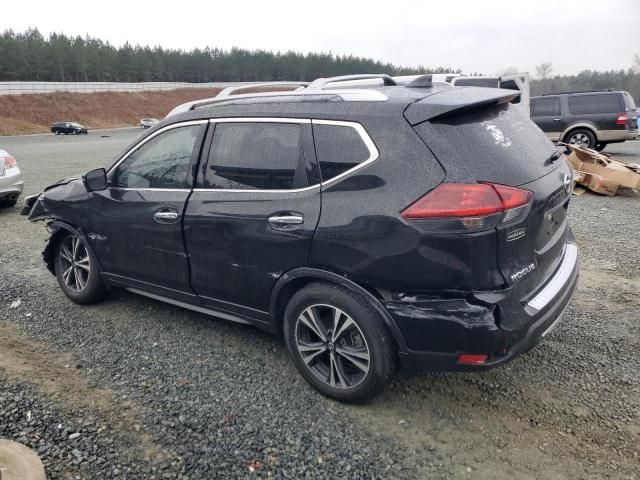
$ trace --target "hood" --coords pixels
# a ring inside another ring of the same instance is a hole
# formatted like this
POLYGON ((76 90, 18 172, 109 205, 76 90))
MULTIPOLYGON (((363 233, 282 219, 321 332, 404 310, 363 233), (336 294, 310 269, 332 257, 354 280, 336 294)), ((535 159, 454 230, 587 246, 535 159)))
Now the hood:
POLYGON ((67 177, 57 181, 50 185, 44 188, 44 192, 45 192, 51 189, 59 186, 68 184, 69 183, 76 180, 81 180, 82 176, 81 174, 78 174, 73 176, 67 177))

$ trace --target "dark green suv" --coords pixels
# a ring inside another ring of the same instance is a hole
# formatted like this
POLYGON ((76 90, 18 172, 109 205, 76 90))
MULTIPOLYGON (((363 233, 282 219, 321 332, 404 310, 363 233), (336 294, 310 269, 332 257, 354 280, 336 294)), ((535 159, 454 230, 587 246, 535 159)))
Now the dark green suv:
POLYGON ((626 91, 605 91, 571 92, 563 92, 531 98, 531 118, 547 135, 553 141, 559 141, 602 150, 610 143, 617 143, 635 139, 639 134, 638 129, 636 109, 633 97, 626 91))

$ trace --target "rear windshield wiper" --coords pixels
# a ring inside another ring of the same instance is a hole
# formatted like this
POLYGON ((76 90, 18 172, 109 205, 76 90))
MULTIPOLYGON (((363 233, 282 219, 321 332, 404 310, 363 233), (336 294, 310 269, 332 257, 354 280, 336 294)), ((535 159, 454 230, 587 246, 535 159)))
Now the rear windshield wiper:
POLYGON ((544 164, 546 166, 551 164, 560 158, 563 154, 562 152, 556 151, 550 155, 547 159, 544 164))

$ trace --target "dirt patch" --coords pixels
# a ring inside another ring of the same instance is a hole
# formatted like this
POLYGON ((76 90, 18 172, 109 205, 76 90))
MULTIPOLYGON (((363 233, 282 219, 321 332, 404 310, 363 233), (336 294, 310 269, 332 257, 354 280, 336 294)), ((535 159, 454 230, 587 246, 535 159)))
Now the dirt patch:
POLYGON ((162 118, 176 105, 201 98, 214 97, 221 89, 181 89, 170 91, 130 93, 111 92, 105 93, 66 93, 7 95, 0 96, 0 135, 14 135, 49 132, 52 123, 58 121, 73 121, 81 123, 90 129, 119 127, 137 125, 141 118, 146 117, 162 118))
MULTIPOLYGON (((148 117, 161 119, 172 109, 179 104, 199 99, 214 97, 220 92, 221 88, 204 88, 202 89, 179 89, 170 91, 129 93, 121 92, 28 94, 18 95, 0 95, 0 136, 42 133, 50 132, 50 125, 57 121, 72 121, 80 123, 90 129, 126 127, 138 124, 141 118, 148 117)), ((236 93, 243 94, 270 91, 286 91, 292 88, 283 86, 266 89, 248 87, 236 93)))
POLYGON ((82 411, 84 415, 92 415, 107 428, 123 433, 135 439, 135 444, 139 445, 143 458, 149 461, 159 461, 167 458, 168 453, 152 441, 152 436, 145 432, 142 423, 145 413, 140 407, 116 398, 110 390, 92 387, 87 379, 82 373, 81 366, 68 354, 53 353, 42 346, 30 340, 15 325, 0 320, 0 367, 9 377, 35 386, 51 400, 65 411, 82 411))

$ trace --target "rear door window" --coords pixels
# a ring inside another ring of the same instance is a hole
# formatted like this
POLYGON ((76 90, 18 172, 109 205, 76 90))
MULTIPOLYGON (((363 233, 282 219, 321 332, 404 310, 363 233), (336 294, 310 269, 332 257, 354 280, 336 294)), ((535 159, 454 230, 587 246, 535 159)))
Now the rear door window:
POLYGON ((610 113, 619 113, 624 110, 624 106, 620 102, 620 95, 616 93, 612 93, 610 94, 582 95, 572 95, 568 97, 568 101, 570 113, 574 115, 587 114, 610 113))
POLYGON ((248 123, 220 123, 216 124, 205 176, 205 188, 216 189, 257 190, 283 190, 303 187, 307 186, 307 177, 305 169, 302 124, 246 122, 248 123))
POLYGON ((371 155, 370 151, 359 132, 352 126, 313 123, 313 130, 316 153, 320 168, 322 181, 326 181, 341 175, 369 159, 371 155))
POLYGON ((532 103, 532 116, 536 117, 545 116, 560 116, 560 103, 558 98, 537 98, 532 103))

